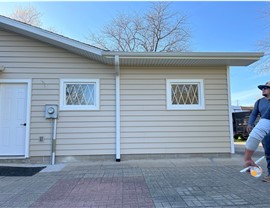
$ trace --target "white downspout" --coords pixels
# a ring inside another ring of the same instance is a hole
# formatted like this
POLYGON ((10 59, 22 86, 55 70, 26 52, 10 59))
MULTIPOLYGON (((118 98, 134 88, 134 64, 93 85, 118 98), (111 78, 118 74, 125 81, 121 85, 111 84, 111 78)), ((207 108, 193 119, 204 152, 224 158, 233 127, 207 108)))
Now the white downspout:
POLYGON ((231 101, 231 97, 230 80, 230 68, 231 67, 227 66, 227 81, 228 97, 228 101, 229 117, 229 123, 230 139, 230 145, 231 153, 235 153, 234 141, 233 132, 233 121, 232 116, 231 101))
POLYGON ((120 143, 121 145, 120 138, 120 70, 119 55, 115 55, 115 63, 116 81, 116 116, 116 161, 119 162, 120 162, 121 158, 120 159, 121 155, 120 143))

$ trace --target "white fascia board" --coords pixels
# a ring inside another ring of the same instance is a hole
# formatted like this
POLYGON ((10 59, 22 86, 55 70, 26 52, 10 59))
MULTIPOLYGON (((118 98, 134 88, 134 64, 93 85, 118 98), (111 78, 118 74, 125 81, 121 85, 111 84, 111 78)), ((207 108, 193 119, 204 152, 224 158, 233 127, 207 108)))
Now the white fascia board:
POLYGON ((57 34, 28 24, 11 19, 0 15, 0 27, 20 34, 52 44, 57 46, 69 48, 69 47, 74 48, 81 50, 101 56, 103 50, 94 47, 66 37, 57 34))

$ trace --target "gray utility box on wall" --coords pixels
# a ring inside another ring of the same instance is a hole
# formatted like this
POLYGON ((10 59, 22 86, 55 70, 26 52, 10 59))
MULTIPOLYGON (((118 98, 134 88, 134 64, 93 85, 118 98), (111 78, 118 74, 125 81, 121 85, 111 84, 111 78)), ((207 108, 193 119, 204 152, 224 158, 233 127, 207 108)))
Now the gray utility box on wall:
POLYGON ((56 119, 58 116, 58 105, 52 104, 46 104, 45 107, 45 118, 48 119, 56 119))

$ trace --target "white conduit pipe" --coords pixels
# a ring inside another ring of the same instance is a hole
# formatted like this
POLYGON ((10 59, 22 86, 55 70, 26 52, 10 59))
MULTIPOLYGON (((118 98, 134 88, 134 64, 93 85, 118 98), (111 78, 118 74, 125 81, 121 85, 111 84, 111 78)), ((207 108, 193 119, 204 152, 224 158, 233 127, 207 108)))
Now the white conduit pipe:
POLYGON ((53 132, 52 143, 52 147, 51 160, 51 164, 54 165, 55 163, 55 159, 56 145, 56 119, 53 119, 53 132))

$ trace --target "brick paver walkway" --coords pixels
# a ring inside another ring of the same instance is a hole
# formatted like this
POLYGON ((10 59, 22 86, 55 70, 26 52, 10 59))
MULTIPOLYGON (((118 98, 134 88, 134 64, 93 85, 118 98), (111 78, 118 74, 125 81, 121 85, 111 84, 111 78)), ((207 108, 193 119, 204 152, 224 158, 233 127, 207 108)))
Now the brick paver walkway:
MULTIPOLYGON (((58 207, 71 208, 138 208, 150 208, 154 207, 159 208, 196 207, 235 208, 252 208, 256 207, 265 208, 270 208, 270 183, 263 183, 260 179, 251 177, 247 174, 242 174, 238 171, 242 168, 242 155, 235 155, 230 158, 188 158, 176 159, 123 161, 119 163, 113 161, 76 164, 67 164, 64 169, 58 172, 42 172, 30 177, 0 177, 0 208, 15 208, 13 207, 24 208, 28 207, 35 208, 54 208, 58 207)), ((265 163, 261 163, 262 167, 265 168, 265 163)))
POLYGON ((49 207, 53 208, 64 207, 110 207, 114 208, 125 207, 129 208, 138 207, 155 207, 151 197, 149 190, 143 177, 127 177, 123 178, 119 177, 110 177, 108 178, 93 178, 71 179, 66 179, 57 181, 53 186, 34 203, 31 207, 49 207))

